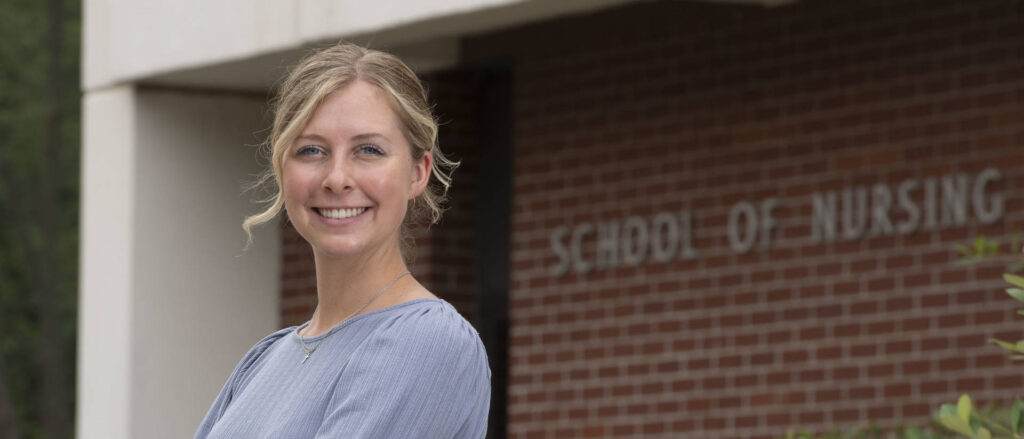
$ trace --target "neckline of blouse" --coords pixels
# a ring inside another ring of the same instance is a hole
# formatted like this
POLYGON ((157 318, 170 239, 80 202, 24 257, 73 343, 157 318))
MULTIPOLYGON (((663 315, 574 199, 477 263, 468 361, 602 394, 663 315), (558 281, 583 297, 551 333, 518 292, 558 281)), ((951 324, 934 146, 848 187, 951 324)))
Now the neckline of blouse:
POLYGON ((375 315, 407 306, 413 304, 427 301, 443 303, 443 299, 437 298, 418 298, 361 314, 341 322, 325 332, 314 336, 304 337, 298 333, 312 322, 311 319, 300 325, 292 327, 291 334, 306 343, 315 342, 328 336, 336 332, 351 322, 357 321, 367 316, 375 315))

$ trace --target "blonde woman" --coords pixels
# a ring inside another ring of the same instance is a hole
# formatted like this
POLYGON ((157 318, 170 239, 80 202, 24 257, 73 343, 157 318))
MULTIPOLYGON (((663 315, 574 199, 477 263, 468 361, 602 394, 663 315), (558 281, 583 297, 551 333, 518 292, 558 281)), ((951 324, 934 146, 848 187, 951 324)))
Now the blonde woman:
POLYGON ((436 147, 437 127, 423 88, 415 74, 395 56, 342 43, 314 54, 295 67, 280 88, 270 140, 272 167, 265 178, 275 182, 279 192, 268 210, 246 219, 243 225, 246 231, 285 210, 292 225, 313 247, 318 305, 308 323, 275 332, 257 343, 239 362, 198 429, 195 438, 484 438, 490 397, 490 374, 486 354, 477 332, 450 304, 436 297, 410 274, 403 256, 410 223, 421 219, 437 222, 452 163, 436 147), (427 185, 432 175, 439 184, 427 185))

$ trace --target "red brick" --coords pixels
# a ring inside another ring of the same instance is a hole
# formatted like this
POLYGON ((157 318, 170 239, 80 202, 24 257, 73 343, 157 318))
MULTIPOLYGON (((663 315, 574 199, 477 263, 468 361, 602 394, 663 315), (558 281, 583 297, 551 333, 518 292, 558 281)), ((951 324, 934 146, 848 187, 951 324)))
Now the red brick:
POLYGON ((907 353, 912 352, 913 347, 913 343, 909 341, 896 341, 894 342, 890 342, 885 344, 885 350, 886 354, 892 355, 890 354, 907 353))
POLYGON ((838 401, 843 399, 842 391, 835 389, 828 389, 824 390, 817 390, 815 393, 815 401, 819 403, 824 403, 838 401))
POLYGON ((869 407, 867 415, 869 419, 877 420, 886 419, 892 419, 895 415, 895 408, 890 406, 885 406, 881 407, 869 407))
POLYGON ((718 400, 715 406, 720 409, 734 409, 740 407, 742 404, 742 399, 739 397, 732 396, 718 399, 718 400))
POLYGON ((850 355, 857 357, 869 356, 873 355, 877 353, 879 349, 878 345, 870 344, 866 345, 855 345, 850 347, 850 355))
POLYGON ((998 354, 979 355, 974 358, 974 367, 979 368, 983 368, 1000 367, 1005 366, 1008 362, 1006 353, 996 353, 998 354))
POLYGON ((858 315, 869 314, 874 313, 878 311, 878 303, 873 301, 867 302, 856 303, 850 306, 850 313, 853 315, 858 315))
POLYGON ((783 353, 783 363, 795 363, 806 362, 809 358, 808 352, 803 350, 797 351, 789 351, 783 353))
POLYGON ((766 384, 770 386, 790 383, 792 380, 792 374, 789 372, 774 372, 766 374, 765 379, 766 384))
POLYGON ((1019 374, 1012 375, 993 377, 993 387, 998 388, 1016 388, 1021 386, 1024 382, 1024 378, 1019 374))
POLYGON ((821 339, 826 337, 826 327, 815 327, 813 328, 805 328, 800 330, 799 338, 804 341, 811 340, 821 339))
POLYGON ((951 328, 965 326, 967 323, 967 314, 955 314, 951 315, 940 316, 938 319, 938 323, 940 328, 951 328))
POLYGON ((876 397, 877 392, 875 388, 870 386, 863 386, 861 387, 854 387, 849 390, 849 398, 854 400, 861 399, 872 399, 876 397))
POLYGON ((915 331, 920 331, 929 329, 931 325, 930 319, 927 317, 922 317, 918 318, 914 318, 904 319, 901 323, 901 330, 906 332, 915 331))
POLYGON ((816 358, 819 360, 826 360, 840 358, 842 355, 842 348, 838 346, 827 346, 819 348, 816 353, 816 358))
POLYGON ((821 381, 825 379, 825 370, 821 369, 816 369, 812 370, 805 370, 799 372, 799 382, 806 382, 821 381))
POLYGON ((939 371, 946 372, 963 370, 967 368, 967 360, 964 358, 949 358, 938 361, 938 367, 939 371))
POLYGON ((913 300, 908 297, 902 297, 900 298, 894 298, 886 300, 885 305, 885 310, 888 312, 904 311, 909 310, 913 308, 913 300))
POLYGON ((896 322, 888 321, 879 322, 868 324, 868 334, 871 335, 889 334, 895 332, 896 328, 896 322))
POLYGON ((915 361, 910 361, 903 364, 901 368, 901 373, 904 375, 909 375, 928 374, 932 369, 931 362, 928 360, 917 360, 915 361))
POLYGON ((710 410, 711 406, 711 400, 706 398, 700 399, 692 399, 688 400, 685 404, 688 411, 701 411, 710 410))
POLYGON ((879 364, 867 367, 867 373, 868 377, 873 378, 885 377, 894 375, 895 367, 891 364, 879 364))
POLYGON ((833 412, 833 421, 838 422, 848 422, 856 420, 860 418, 860 414, 859 410, 855 409, 840 409, 833 412))
POLYGON ((976 392, 985 389, 985 378, 962 378, 955 381, 955 391, 959 393, 966 392, 976 392))
POLYGON ((911 396, 911 384, 901 383, 899 384, 892 384, 884 386, 883 391, 883 396, 887 398, 893 398, 911 396))

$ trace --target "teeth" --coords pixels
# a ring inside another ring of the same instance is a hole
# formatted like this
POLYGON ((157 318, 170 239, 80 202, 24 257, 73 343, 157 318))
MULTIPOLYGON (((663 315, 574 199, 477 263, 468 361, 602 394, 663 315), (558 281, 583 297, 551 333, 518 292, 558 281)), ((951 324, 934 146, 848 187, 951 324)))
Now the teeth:
POLYGON ((336 219, 342 219, 352 217, 360 214, 364 212, 367 208, 362 208, 334 209, 318 209, 321 215, 329 218, 336 219))

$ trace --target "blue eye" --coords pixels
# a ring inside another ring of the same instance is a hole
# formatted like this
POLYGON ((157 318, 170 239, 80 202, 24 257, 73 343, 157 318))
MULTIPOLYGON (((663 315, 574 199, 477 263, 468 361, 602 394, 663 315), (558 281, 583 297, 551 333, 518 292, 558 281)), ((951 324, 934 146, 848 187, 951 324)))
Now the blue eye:
POLYGON ((384 151, 379 147, 375 145, 371 144, 360 145, 357 149, 357 152, 366 154, 375 155, 384 155, 384 151))
POLYGON ((318 146, 312 145, 308 145, 300 148, 296 153, 296 155, 301 156, 305 156, 317 154, 321 153, 322 151, 318 146))

